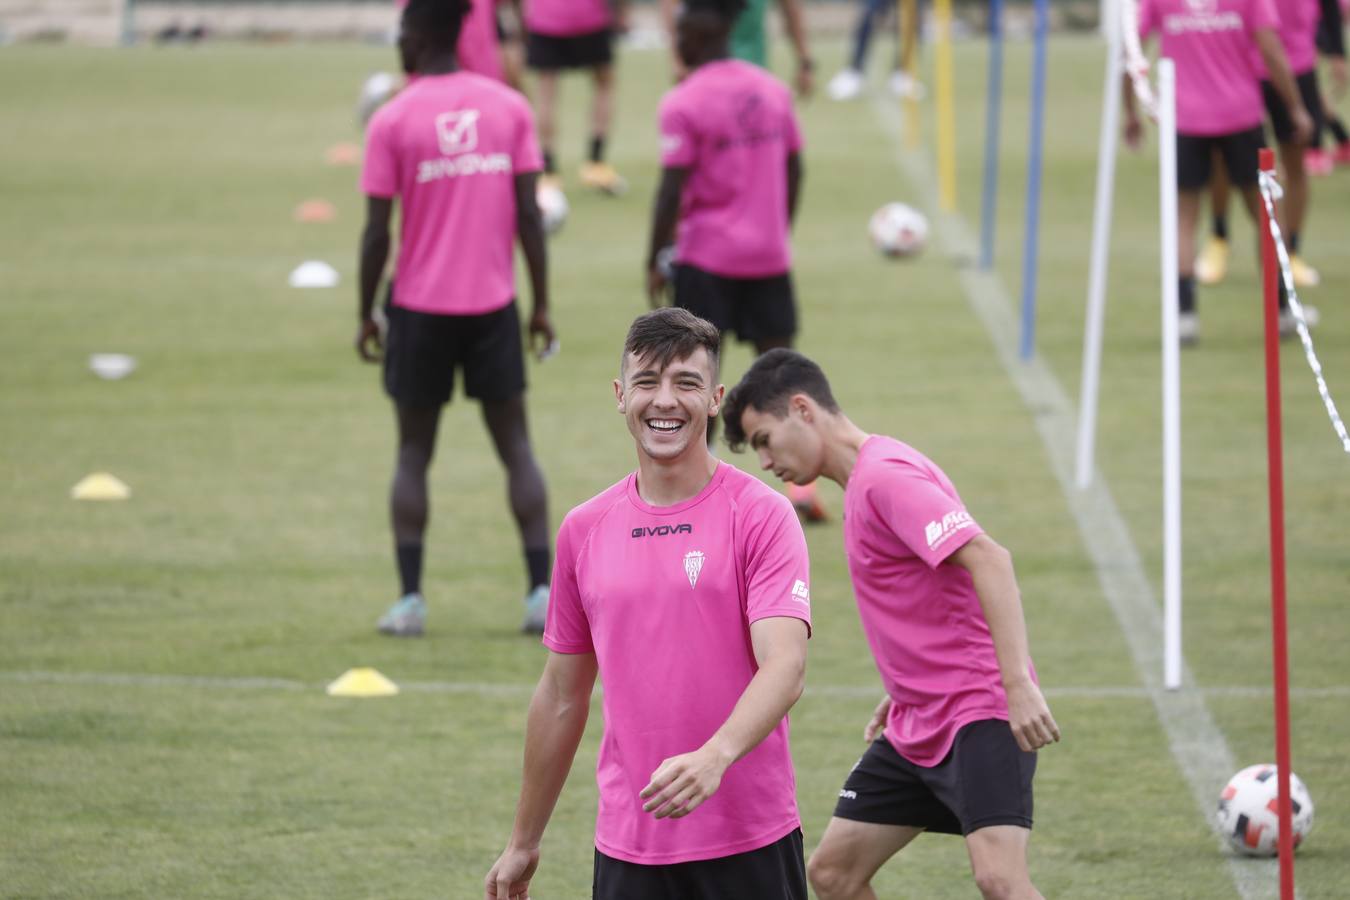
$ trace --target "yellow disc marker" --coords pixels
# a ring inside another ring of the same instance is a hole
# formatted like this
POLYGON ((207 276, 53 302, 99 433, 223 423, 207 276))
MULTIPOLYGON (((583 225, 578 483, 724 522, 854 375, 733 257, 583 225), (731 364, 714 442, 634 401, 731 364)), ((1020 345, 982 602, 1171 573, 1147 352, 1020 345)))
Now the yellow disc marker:
POLYGON ((326 691, 329 696, 365 698, 372 697, 392 696, 399 693, 398 686, 374 668, 361 667, 350 669, 327 686, 326 691))
POLYGON ((126 484, 113 475, 105 472, 99 472, 88 475, 71 488, 71 498, 79 500, 96 500, 100 501, 125 500, 131 496, 131 490, 126 484))

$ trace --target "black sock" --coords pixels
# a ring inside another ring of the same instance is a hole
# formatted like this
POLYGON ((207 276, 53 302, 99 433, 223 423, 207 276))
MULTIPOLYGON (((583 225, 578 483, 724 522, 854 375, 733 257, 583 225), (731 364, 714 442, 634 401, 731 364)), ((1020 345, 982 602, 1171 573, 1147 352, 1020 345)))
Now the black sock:
POLYGON ((1337 143, 1344 144, 1350 141, 1350 134, 1348 134, 1342 122, 1338 117, 1333 116, 1328 119, 1327 124, 1337 143))
POLYGON ((1287 239, 1287 245, 1290 253, 1298 253, 1299 248, 1300 236, 1298 232, 1294 231, 1289 231, 1287 239))
POLYGON ((1179 289, 1178 293, 1179 301, 1179 309, 1181 313, 1194 313, 1196 309, 1195 282, 1193 276, 1180 276, 1178 280, 1179 289))
POLYGON ((540 586, 548 586, 549 580, 550 551, 547 547, 538 549, 526 549, 524 554, 529 582, 529 587, 531 591, 540 586))
POLYGON ((555 158, 552 150, 543 150, 544 174, 554 174, 556 171, 555 158))
POLYGON ((1213 236, 1220 239, 1227 240, 1228 234, 1226 215, 1222 215, 1214 214, 1212 224, 1212 232, 1213 236))
POLYGON ((605 137, 601 135, 597 135, 592 137, 590 145, 589 156, 590 161, 594 163, 602 162, 604 157, 605 141, 605 137))
POLYGON ((403 595, 420 592, 420 583, 422 570, 423 544, 397 544, 396 549, 396 555, 403 595))

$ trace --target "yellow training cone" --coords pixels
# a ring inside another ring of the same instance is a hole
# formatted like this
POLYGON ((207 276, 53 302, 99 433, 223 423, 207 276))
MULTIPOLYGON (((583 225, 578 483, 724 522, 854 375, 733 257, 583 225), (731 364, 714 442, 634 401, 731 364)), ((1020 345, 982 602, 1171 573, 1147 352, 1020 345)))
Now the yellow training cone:
POLYGON ((374 668, 361 667, 350 669, 327 686, 326 693, 331 696, 364 698, 369 697, 391 696, 399 693, 398 686, 374 668))
POLYGON ((88 475, 71 488, 71 498, 79 500, 127 500, 131 494, 130 488, 122 481, 113 475, 105 472, 99 472, 88 475))

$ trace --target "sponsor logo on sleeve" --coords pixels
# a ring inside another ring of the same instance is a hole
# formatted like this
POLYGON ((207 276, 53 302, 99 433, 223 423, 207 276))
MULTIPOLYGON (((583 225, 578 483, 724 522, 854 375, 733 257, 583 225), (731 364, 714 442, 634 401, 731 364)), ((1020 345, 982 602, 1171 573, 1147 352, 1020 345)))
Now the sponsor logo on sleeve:
POLYGON ((683 145, 683 138, 677 134, 670 134, 662 133, 660 139, 660 150, 663 155, 669 155, 675 153, 680 150, 683 145))
POLYGON ((796 601, 809 606, 810 602, 810 595, 808 586, 803 580, 797 579, 794 584, 791 591, 792 598, 796 601))
POLYGON ((941 520, 930 521, 925 527, 925 539, 930 550, 935 550, 957 533, 975 524, 969 513, 963 510, 957 510, 946 514, 941 520))

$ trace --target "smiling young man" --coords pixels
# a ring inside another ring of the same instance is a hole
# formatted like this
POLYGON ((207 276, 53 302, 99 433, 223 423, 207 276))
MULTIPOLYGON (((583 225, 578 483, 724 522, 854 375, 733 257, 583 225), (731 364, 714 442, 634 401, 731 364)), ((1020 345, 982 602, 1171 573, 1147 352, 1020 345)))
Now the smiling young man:
POLYGON ((584 732, 597 673, 604 679, 604 726, 597 767, 599 791, 593 888, 594 898, 792 900, 808 896, 786 715, 802 691, 810 623, 807 552, 803 532, 787 499, 710 454, 704 437, 708 419, 718 411, 725 389, 717 382, 719 335, 714 325, 671 307, 640 316, 629 331, 614 392, 637 450, 638 470, 570 512, 560 528, 544 643, 551 651, 532 700, 526 730, 523 782, 511 840, 484 880, 487 898, 525 898, 539 859, 539 844, 584 732))
POLYGON ((763 467, 787 482, 803 483, 824 476, 845 487, 844 537, 848 563, 863 626, 887 692, 863 732, 871 745, 846 779, 832 819, 808 866, 811 883, 820 900, 862 900, 875 897, 869 881, 885 862, 925 830, 964 835, 977 886, 986 898, 1039 898, 1028 875, 1026 853, 1032 822, 1032 785, 1037 749, 1061 737, 1039 687, 1030 657, 1021 601, 1009 553, 981 531, 943 471, 916 450, 892 438, 864 433, 842 413, 819 366, 797 352, 779 348, 759 357, 725 401, 726 437, 734 451, 750 444, 763 467))

